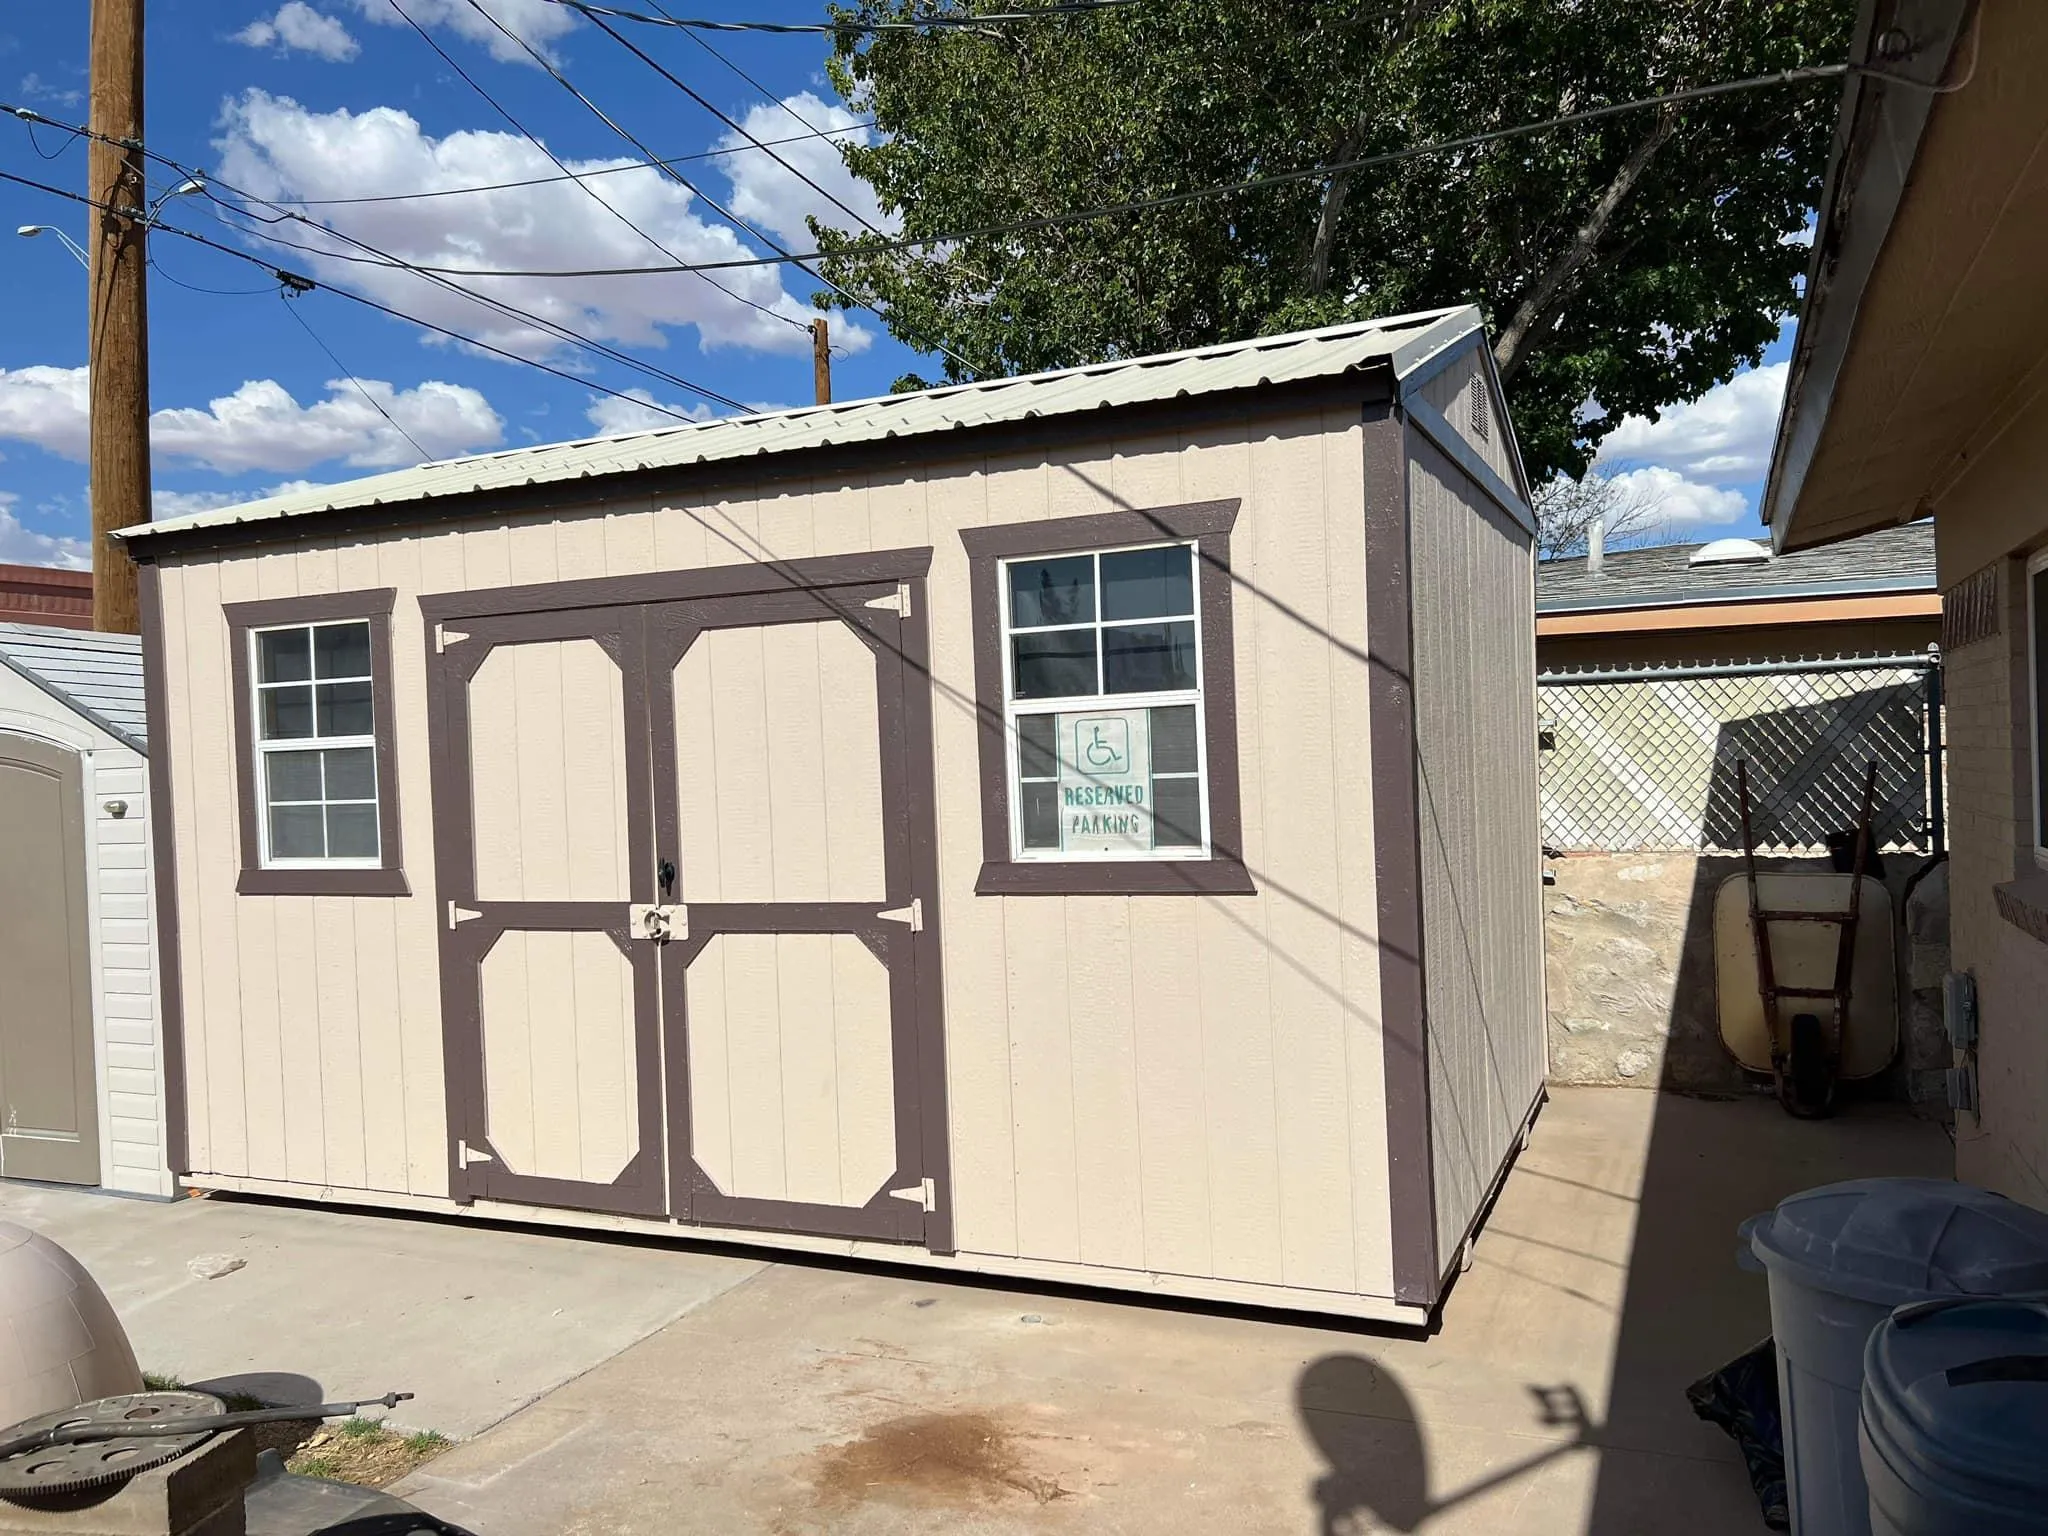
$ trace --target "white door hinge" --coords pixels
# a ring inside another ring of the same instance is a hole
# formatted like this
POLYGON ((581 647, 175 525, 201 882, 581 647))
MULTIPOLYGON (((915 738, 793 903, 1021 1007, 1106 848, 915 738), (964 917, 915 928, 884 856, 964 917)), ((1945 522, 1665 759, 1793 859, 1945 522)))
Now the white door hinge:
POLYGON ((492 1163, 496 1160, 492 1155, 476 1150, 465 1140, 459 1139, 457 1143, 457 1155, 458 1167, 466 1168, 473 1163, 492 1163))
POLYGON ((927 1213, 936 1210, 936 1188, 934 1179, 928 1177, 923 1179, 919 1185, 887 1191, 891 1197, 918 1202, 927 1213))
POLYGON ((899 583, 895 594, 877 598, 867 601, 864 606, 871 609, 889 609, 895 611, 900 618, 907 619, 912 616, 912 603, 909 583, 899 583))
POLYGON ((921 898, 914 897, 906 907, 879 910, 876 915, 879 919, 907 924, 913 932, 922 932, 923 926, 921 898))
POLYGON ((453 931, 461 922, 477 918, 482 915, 480 911, 463 907, 451 898, 446 905, 446 919, 448 928, 453 931))
POLYGON ((435 649, 437 654, 444 653, 447 645, 460 642, 469 638, 468 632, 448 628, 445 624, 436 622, 435 631, 435 649))

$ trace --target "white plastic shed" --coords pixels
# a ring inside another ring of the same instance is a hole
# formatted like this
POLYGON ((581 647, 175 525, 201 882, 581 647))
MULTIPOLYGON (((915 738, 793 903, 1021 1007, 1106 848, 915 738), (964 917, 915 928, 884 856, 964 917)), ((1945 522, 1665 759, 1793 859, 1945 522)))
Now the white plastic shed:
POLYGON ((128 535, 143 568, 171 1039, 173 1165, 197 1185, 738 1241, 1414 1322, 1428 1316, 1535 1109, 1543 1078, 1531 511, 1478 313, 1467 307, 1041 375, 482 456, 162 522, 128 535))
POLYGON ((0 1177, 73 1183, 164 1197, 173 1192, 163 1135, 164 1093, 158 1020, 141 646, 135 637, 0 623, 0 1118, 0 1177))

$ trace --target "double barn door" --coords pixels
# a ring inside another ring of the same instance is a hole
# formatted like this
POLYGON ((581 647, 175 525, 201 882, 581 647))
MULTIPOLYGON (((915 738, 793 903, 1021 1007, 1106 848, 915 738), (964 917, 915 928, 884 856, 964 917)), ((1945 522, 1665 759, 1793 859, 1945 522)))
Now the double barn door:
POLYGON ((426 597, 452 1175, 455 1195, 950 1249, 922 552, 426 597))

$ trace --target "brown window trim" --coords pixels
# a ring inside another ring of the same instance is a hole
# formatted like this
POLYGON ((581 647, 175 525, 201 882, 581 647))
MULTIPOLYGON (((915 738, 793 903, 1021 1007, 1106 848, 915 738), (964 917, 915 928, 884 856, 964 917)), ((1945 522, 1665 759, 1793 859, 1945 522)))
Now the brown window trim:
POLYGON ((984 860, 976 885, 976 894, 1027 895, 1254 894, 1257 889, 1242 861, 1229 537, 1241 503, 1232 499, 961 530, 969 558, 984 860), (1012 857, 1002 652, 1003 639, 998 577, 1000 561, 1013 557, 1073 553, 1164 539, 1193 541, 1200 569, 1201 656, 1211 851, 1207 859, 1155 861, 1016 861, 1012 857))
POLYGON ((236 889, 242 895, 406 896, 411 893, 402 866, 392 688, 391 620, 396 598, 395 589, 386 588, 225 604, 234 695, 235 762, 241 868, 236 889), (374 744, 378 791, 380 866, 376 868, 267 868, 261 865, 248 635, 252 629, 360 618, 370 622, 374 744))

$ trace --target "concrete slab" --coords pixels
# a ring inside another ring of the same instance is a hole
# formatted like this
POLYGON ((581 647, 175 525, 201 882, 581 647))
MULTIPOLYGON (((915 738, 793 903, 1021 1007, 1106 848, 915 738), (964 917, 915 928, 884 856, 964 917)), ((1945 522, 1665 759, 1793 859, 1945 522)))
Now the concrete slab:
POLYGON ((683 1249, 326 1208, 208 1198, 159 1203, 17 1184, 0 1184, 0 1216, 43 1232, 78 1256, 106 1291, 146 1369, 195 1382, 221 1379, 277 1401, 304 1401, 411 1389, 418 1396, 391 1415, 394 1424, 464 1439, 759 1272, 763 1262, 683 1249), (245 1261, 216 1279, 200 1279, 187 1264, 211 1254, 245 1261))
POLYGON ((427 1467, 398 1490, 434 1512, 491 1536, 765 1533, 1263 1532, 1626 1533, 1679 1528, 1704 1536, 1761 1529, 1733 1444, 1689 1414, 1682 1387, 1768 1332, 1764 1282, 1733 1267, 1735 1223, 1801 1187, 1857 1175, 1947 1172, 1952 1154, 1942 1130, 1887 1107, 1860 1107, 1832 1123, 1792 1122, 1768 1102, 1701 1102, 1628 1089, 1562 1090, 1545 1112, 1434 1338, 1394 1337, 1356 1327, 816 1265, 775 1264, 427 1467))

